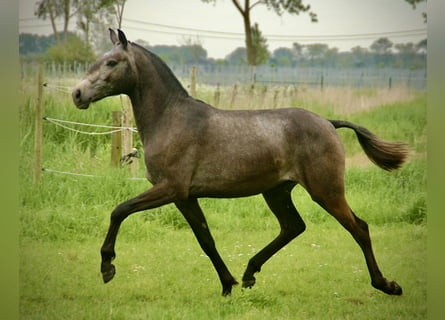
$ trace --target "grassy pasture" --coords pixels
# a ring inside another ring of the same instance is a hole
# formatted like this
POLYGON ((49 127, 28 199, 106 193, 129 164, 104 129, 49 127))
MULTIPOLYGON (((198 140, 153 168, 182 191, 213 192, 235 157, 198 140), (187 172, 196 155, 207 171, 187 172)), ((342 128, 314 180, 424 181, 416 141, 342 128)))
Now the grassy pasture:
MULTIPOLYGON (((303 107, 331 118, 351 120, 369 128, 382 138, 408 142, 412 154, 409 161, 401 170, 391 173, 384 172, 373 165, 365 158, 355 137, 350 130, 339 130, 347 153, 346 187, 348 200, 356 213, 369 223, 376 255, 384 275, 399 282, 405 291, 402 297, 390 297, 371 288, 364 259, 357 245, 345 230, 311 200, 305 191, 297 186, 293 192, 294 202, 307 224, 307 231, 274 256, 257 276, 257 285, 249 291, 235 286, 231 298, 220 297, 220 285, 210 261, 202 252, 180 213, 171 205, 133 215, 123 224, 117 241, 116 278, 105 286, 101 279, 99 250, 108 227, 109 215, 115 205, 149 188, 148 182, 128 180, 128 171, 109 167, 110 136, 86 136, 44 123, 43 167, 51 169, 97 175, 95 178, 43 173, 40 186, 32 185, 35 86, 25 78, 20 113, 20 293, 20 314, 22 319, 346 319, 424 319, 426 315, 426 217, 425 188, 426 148, 425 125, 426 94, 409 91, 355 91, 351 89, 329 89, 318 95, 310 90, 293 96, 287 102, 290 107, 303 107), (362 101, 363 108, 342 107, 342 96, 352 101, 362 101)), ((260 196, 239 199, 200 199, 221 255, 236 278, 240 280, 248 259, 274 238, 279 230, 277 223, 260 196)), ((111 124, 111 111, 120 109, 119 98, 111 98, 98 102, 86 111, 76 110, 66 93, 44 91, 45 116, 88 123, 111 124)), ((212 93, 205 88, 198 88, 199 98, 212 102, 212 93)), ((143 177, 143 165, 141 161, 139 175, 143 177)))

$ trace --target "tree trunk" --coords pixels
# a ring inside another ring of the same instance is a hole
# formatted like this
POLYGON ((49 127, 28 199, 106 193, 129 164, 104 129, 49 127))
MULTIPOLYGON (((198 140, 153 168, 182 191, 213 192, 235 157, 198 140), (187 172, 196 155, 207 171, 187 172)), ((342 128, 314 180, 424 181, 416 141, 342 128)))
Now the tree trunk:
POLYGON ((118 1, 115 5, 116 12, 116 16, 118 24, 118 28, 121 29, 121 27, 123 15, 124 8, 126 0, 122 0, 124 1, 118 1))
POLYGON ((54 34, 56 40, 56 44, 59 46, 61 43, 60 39, 55 22, 55 16, 53 10, 53 5, 51 0, 47 0, 47 2, 48 10, 54 34))
POLYGON ((245 39, 247 55, 247 59, 248 65, 253 66, 255 65, 255 61, 256 59, 255 54, 255 50, 252 41, 252 32, 250 20, 250 0, 245 0, 244 9, 242 8, 238 2, 238 0, 232 0, 235 6, 241 14, 243 18, 245 34, 245 39))
POLYGON ((250 22, 250 12, 246 11, 245 15, 243 15, 244 19, 245 37, 246 48, 247 54, 247 59, 248 65, 253 66, 256 64, 255 61, 256 60, 255 53, 255 49, 253 45, 252 38, 252 30, 250 22))
POLYGON ((64 43, 68 42, 67 41, 68 26, 70 17, 70 0, 65 0, 64 3, 64 27, 63 31, 64 39, 64 43))

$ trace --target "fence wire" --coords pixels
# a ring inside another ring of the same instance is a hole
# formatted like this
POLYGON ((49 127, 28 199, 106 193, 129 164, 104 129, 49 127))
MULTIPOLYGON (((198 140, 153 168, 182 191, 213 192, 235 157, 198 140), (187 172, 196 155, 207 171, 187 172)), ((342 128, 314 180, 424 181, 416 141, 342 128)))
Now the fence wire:
MULTIPOLYGON (((91 135, 105 135, 123 131, 128 130, 132 132, 137 132, 137 129, 132 127, 116 126, 102 125, 98 124, 84 123, 53 118, 45 116, 43 119, 55 125, 74 132, 82 134, 91 135), (87 131, 76 129, 68 125, 77 126, 89 127, 96 128, 100 128, 111 129, 113 130, 102 132, 95 132, 87 131)), ((76 173, 45 168, 40 169, 44 172, 65 175, 93 178, 105 178, 102 176, 88 174, 76 173)), ((70 94, 73 88, 67 86, 57 85, 47 83, 43 83, 42 86, 46 88, 52 89, 57 91, 70 94)), ((125 180, 145 181, 147 179, 143 178, 130 177, 125 180)))
POLYGON ((45 83, 43 83, 43 86, 49 88, 65 93, 69 93, 69 95, 72 91, 72 89, 71 87, 56 85, 45 83))
POLYGON ((91 124, 77 122, 58 119, 56 119, 48 117, 43 117, 43 119, 48 121, 56 125, 64 128, 68 130, 83 134, 92 135, 103 135, 110 134, 121 131, 125 130, 129 130, 133 132, 137 132, 137 129, 132 127, 120 127, 103 125, 91 124), (84 131, 76 129, 73 128, 63 124, 63 123, 82 126, 96 127, 103 128, 114 129, 114 130, 103 132, 96 132, 84 131))
MULTIPOLYGON (((64 171, 55 170, 46 168, 42 168, 42 171, 45 172, 59 174, 67 175, 84 177, 95 178, 105 178, 105 176, 100 176, 88 174, 75 173, 64 171)), ((131 177, 130 178, 126 178, 126 180, 145 181, 147 180, 145 178, 141 178, 131 177)))

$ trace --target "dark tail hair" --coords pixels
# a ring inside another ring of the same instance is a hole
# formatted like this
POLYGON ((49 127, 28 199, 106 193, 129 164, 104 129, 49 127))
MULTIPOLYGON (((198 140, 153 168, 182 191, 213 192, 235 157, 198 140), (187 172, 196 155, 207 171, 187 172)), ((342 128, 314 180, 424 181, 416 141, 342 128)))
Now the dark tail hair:
POLYGON ((378 166, 383 169, 389 171, 400 168, 407 158, 408 152, 405 143, 397 142, 388 142, 380 139, 367 129, 351 122, 339 120, 329 120, 335 128, 339 128, 346 127, 354 130, 357 136, 359 142, 369 159, 378 166))

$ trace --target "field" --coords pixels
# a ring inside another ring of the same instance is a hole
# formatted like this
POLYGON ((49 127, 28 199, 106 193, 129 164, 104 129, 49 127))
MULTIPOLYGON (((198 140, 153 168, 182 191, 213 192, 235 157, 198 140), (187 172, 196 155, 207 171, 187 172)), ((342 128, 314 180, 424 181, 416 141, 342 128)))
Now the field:
MULTIPOLYGON (((44 122, 43 166, 49 169, 94 175, 89 177, 43 172, 40 185, 33 185, 33 153, 35 85, 29 78, 22 81, 23 98, 20 111, 20 319, 336 319, 426 319, 426 245, 427 241, 425 189, 426 181, 426 138, 425 134, 426 94, 401 88, 389 90, 356 90, 344 88, 307 89, 287 97, 285 104, 291 107, 302 107, 332 118, 344 119, 359 123, 387 140, 407 141, 411 151, 409 162, 400 170, 389 174, 369 163, 352 132, 339 130, 347 152, 346 186, 349 203, 357 214, 369 223, 377 260, 386 277, 398 281, 405 293, 399 297, 388 296, 372 288, 364 260, 359 247, 342 227, 312 201, 301 187, 294 188, 293 199, 307 225, 308 230, 269 260, 257 276, 257 284, 252 289, 244 290, 235 286, 231 297, 221 297, 218 278, 208 258, 204 255, 180 213, 171 205, 131 216, 122 226, 116 246, 116 278, 108 284, 103 285, 100 273, 100 248, 108 226, 109 214, 117 204, 149 188, 147 181, 129 180, 129 170, 110 168, 110 136, 89 136, 69 131, 44 122)), ((277 223, 260 196, 240 199, 204 199, 200 200, 221 255, 236 278, 240 280, 248 259, 274 238, 279 230, 277 223)), ((120 110, 120 98, 109 98, 95 104, 87 111, 76 111, 67 93, 46 90, 44 96, 45 116, 87 123, 110 124, 112 110, 120 110)), ((207 87, 198 87, 199 98, 212 102, 213 92, 207 87)), ((228 105, 228 95, 222 96, 221 105, 228 105)), ((143 165, 141 161, 139 176, 143 178, 143 165)))

